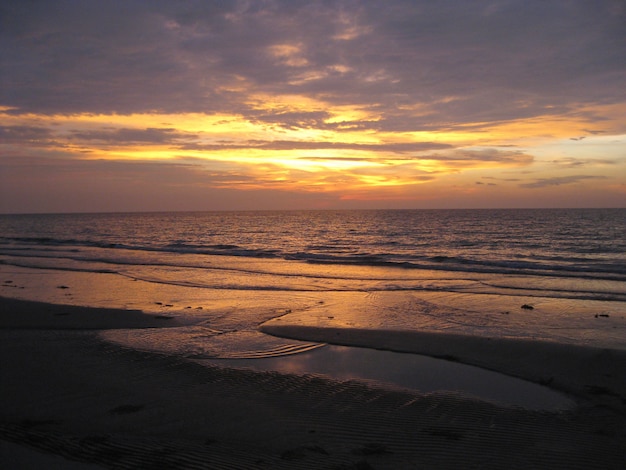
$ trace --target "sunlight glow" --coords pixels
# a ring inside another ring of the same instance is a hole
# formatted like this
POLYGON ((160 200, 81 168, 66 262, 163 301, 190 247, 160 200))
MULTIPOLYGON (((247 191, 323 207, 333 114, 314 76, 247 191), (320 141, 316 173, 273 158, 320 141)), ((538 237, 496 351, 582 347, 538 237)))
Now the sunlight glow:
MULTIPOLYGON (((528 181, 529 187, 578 181, 582 184, 611 172, 624 172, 624 159, 615 159, 624 149, 626 135, 604 134, 611 122, 586 123, 580 117, 547 116, 496 123, 477 122, 457 125, 450 129, 412 132, 393 132, 360 128, 359 122, 378 122, 380 116, 357 106, 330 106, 322 101, 298 95, 251 94, 247 103, 259 111, 259 118, 253 121, 234 114, 162 113, 115 115, 96 114, 54 115, 14 114, 5 106, 0 112, 0 124, 18 129, 36 124, 42 135, 19 148, 59 148, 74 159, 87 161, 170 162, 193 167, 200 178, 204 173, 214 187, 248 190, 272 189, 287 191, 342 193, 341 200, 425 200, 420 187, 443 191, 435 186, 447 180, 452 192, 475 196, 497 191, 497 181, 528 181), (587 165, 585 178, 572 173, 582 161, 587 165), (533 178, 532 168, 542 171, 542 179, 533 178), (402 193, 390 193, 394 188, 402 188, 402 193), (526 176, 515 170, 527 169, 526 176), (516 171, 514 179, 506 173, 516 171)), ((271 49, 276 56, 289 58, 298 53, 297 46, 285 45, 271 49)), ((608 185, 616 193, 624 193, 624 185, 614 182, 608 185)), ((616 114, 620 109, 615 107, 603 112, 616 114)), ((5 148, 15 148, 11 142, 4 144, 5 148)))

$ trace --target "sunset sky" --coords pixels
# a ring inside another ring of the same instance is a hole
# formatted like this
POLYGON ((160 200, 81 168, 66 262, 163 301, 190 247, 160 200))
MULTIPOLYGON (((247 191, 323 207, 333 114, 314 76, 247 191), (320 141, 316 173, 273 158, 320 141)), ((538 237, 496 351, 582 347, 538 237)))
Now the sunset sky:
POLYGON ((0 213, 182 210, 539 207, 626 207, 626 3, 622 0, 514 0, 178 1, 0 0, 0 213))

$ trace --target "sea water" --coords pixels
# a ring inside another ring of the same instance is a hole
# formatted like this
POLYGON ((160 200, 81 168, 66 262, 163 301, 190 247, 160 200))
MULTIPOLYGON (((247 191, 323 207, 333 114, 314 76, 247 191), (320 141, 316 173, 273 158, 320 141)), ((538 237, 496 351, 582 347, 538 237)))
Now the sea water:
POLYGON ((528 210, 251 211, 247 212, 5 215, 0 216, 0 263, 5 278, 0 294, 55 302, 137 309, 182 318, 185 328, 109 332, 109 339, 137 347, 195 358, 226 360, 281 357, 317 348, 320 344, 281 339, 259 332, 261 324, 279 317, 298 324, 380 330, 394 329, 441 332, 467 335, 535 340, 626 349, 626 209, 528 210))
MULTIPOLYGON (((177 288, 194 290, 193 299, 215 299, 248 296, 282 298, 324 300, 338 293, 365 293, 369 303, 358 312, 344 312, 346 322, 371 326, 412 327, 416 310, 421 316, 421 327, 447 326, 473 333, 496 322, 490 315, 496 313, 523 336, 525 325, 532 330, 540 309, 542 313, 541 322, 559 338, 558 329, 569 331, 561 337, 576 342, 600 341, 624 344, 621 327, 617 336, 609 333, 626 304, 626 209, 528 210, 438 210, 316 211, 89 214, 0 215, 0 263, 9 266, 80 273, 107 273, 129 280, 142 281, 142 289, 175 292, 177 288), (580 312, 592 313, 581 324, 580 312), (521 311, 521 305, 532 307, 521 311)), ((97 282, 89 288, 97 298, 97 282)))

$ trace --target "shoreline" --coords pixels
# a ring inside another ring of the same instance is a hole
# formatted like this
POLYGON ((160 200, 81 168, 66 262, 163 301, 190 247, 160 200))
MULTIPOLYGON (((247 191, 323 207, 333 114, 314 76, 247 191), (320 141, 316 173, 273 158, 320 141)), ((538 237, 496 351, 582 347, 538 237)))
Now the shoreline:
MULTIPOLYGON (((614 375, 624 360, 625 352, 529 342, 503 342, 438 335, 385 332, 386 347, 398 349, 412 343, 413 352, 455 355, 459 361, 490 368, 486 361, 491 355, 492 369, 505 368, 507 373, 545 381, 545 371, 553 372, 551 386, 571 388, 584 400, 577 409, 557 413, 539 412, 496 405, 449 394, 425 394, 386 390, 351 381, 343 382, 310 375, 294 375, 203 366, 182 358, 134 350, 104 341, 96 332, 103 328, 150 328, 174 325, 175 319, 159 319, 139 312, 71 307, 70 315, 54 315, 69 307, 0 297, 0 331, 3 380, 0 439, 23 447, 62 456, 71 460, 111 468, 129 468, 159 464, 177 468, 376 468, 455 468, 474 465, 486 468, 620 468, 626 451, 623 379, 614 375)), ((310 340, 329 331, 268 322, 261 328, 267 332, 310 340)), ((337 329, 338 343, 366 346, 376 332, 337 329)))
POLYGON ((51 330, 94 330, 173 327, 181 326, 180 320, 168 315, 147 314, 139 310, 133 309, 127 310, 115 308, 92 307, 27 300, 0 296, 0 312, 4 312, 0 317, 0 329, 21 329, 30 330, 34 329, 51 330))

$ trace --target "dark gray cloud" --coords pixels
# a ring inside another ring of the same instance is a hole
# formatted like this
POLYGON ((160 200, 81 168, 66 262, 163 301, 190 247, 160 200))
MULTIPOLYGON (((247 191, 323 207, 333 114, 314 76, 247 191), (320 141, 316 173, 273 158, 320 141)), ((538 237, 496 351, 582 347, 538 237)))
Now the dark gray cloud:
POLYGON ((458 149, 446 153, 431 155, 427 157, 421 156, 420 158, 452 163, 459 167, 473 166, 477 163, 490 163, 496 165, 506 165, 523 166, 531 164, 534 160, 533 156, 520 151, 506 151, 495 149, 469 150, 458 149))
POLYGON ((604 159, 596 158, 592 159, 580 158, 562 158, 551 162, 559 166, 568 167, 579 167, 594 166, 615 165, 619 164, 619 159, 604 159))
POLYGON ((48 127, 36 126, 0 126, 0 141, 5 144, 49 145, 54 142, 58 145, 73 144, 83 144, 92 146, 113 145, 130 145, 141 144, 170 146, 179 150, 188 150, 212 152, 217 151, 248 149, 286 151, 295 150, 349 150, 375 152, 384 152, 396 154, 408 154, 436 150, 451 149, 454 145, 437 142, 394 142, 375 144, 367 144, 352 142, 307 141, 275 140, 246 140, 234 141, 216 140, 211 143, 204 143, 202 133, 188 133, 179 131, 173 128, 139 128, 109 127, 80 130, 69 130, 58 129, 53 126, 48 127))
POLYGON ((49 128, 36 126, 0 126, 0 142, 5 144, 18 143, 22 144, 26 143, 30 145, 36 145, 40 143, 47 143, 53 137, 53 133, 49 128))
POLYGON ((545 178, 541 178, 531 183, 521 184, 520 187, 534 189, 538 188, 542 188, 552 186, 559 186, 572 184, 587 180, 591 180, 606 179, 606 176, 592 175, 573 175, 569 176, 557 177, 545 178))
POLYGON ((143 129, 121 128, 111 129, 72 131, 70 137, 71 140, 104 142, 110 144, 174 144, 179 141, 194 139, 198 135, 181 133, 171 128, 149 128, 143 129))
POLYGON ((15 125, 13 126, 0 126, 0 143, 5 144, 25 144, 29 146, 60 145, 71 143, 88 143, 92 145, 104 144, 109 145, 131 145, 135 144, 164 145, 180 145, 198 138, 198 134, 180 132, 172 128, 147 128, 143 129, 127 128, 102 128, 90 130, 74 130, 66 131, 55 127, 31 126, 15 125))
POLYGON ((260 112, 250 104, 250 94, 300 94, 335 105, 353 105, 380 115, 380 119, 355 123, 351 125, 382 130, 414 130, 440 128, 475 121, 493 121, 567 112, 579 104, 615 103, 625 101, 626 61, 626 9, 622 0, 568 1, 481 0, 472 2, 457 0, 324 1, 320 2, 284 0, 212 2, 182 1, 8 1, 0 3, 1 87, 0 106, 14 107, 14 113, 29 112, 47 113, 222 112, 238 113, 252 120, 290 128, 325 127, 325 113, 260 112))
POLYGON ((254 149, 286 151, 291 150, 322 150, 326 149, 341 150, 349 150, 398 153, 399 154, 432 150, 453 148, 450 144, 431 142, 386 143, 378 144, 365 144, 349 142, 305 141, 286 141, 282 140, 272 141, 249 140, 242 142, 220 142, 209 144, 195 143, 191 143, 183 145, 179 148, 186 150, 203 150, 210 151, 223 150, 246 149, 250 148, 254 149))

